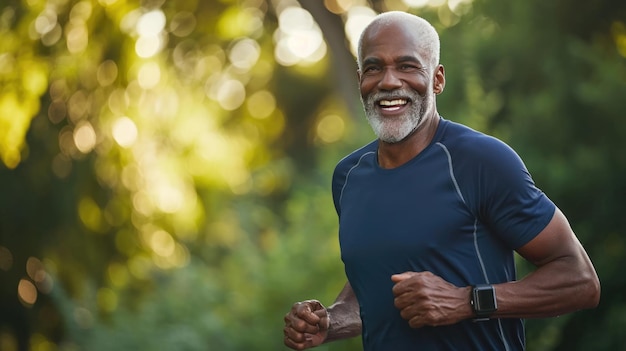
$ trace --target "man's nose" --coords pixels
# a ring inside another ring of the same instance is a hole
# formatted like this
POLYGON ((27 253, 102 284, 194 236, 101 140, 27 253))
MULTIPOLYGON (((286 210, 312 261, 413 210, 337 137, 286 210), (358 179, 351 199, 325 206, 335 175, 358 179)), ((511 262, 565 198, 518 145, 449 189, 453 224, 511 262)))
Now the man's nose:
POLYGON ((382 90, 391 90, 400 88, 402 86, 402 82, 397 73, 394 69, 386 69, 383 70, 381 79, 379 83, 379 88, 382 90))

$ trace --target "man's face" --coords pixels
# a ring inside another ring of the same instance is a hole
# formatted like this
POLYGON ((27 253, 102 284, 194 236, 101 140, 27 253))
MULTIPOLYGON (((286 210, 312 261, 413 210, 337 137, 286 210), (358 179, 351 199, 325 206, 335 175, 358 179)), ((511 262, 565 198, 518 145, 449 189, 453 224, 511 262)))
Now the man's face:
POLYGON ((359 75, 361 96, 367 118, 375 133, 381 140, 390 143, 396 143, 403 140, 417 129, 423 119, 424 115, 434 107, 433 83, 429 66, 429 57, 418 47, 418 38, 414 38, 409 30, 400 24, 391 24, 371 29, 364 38, 362 49, 362 67, 359 75))

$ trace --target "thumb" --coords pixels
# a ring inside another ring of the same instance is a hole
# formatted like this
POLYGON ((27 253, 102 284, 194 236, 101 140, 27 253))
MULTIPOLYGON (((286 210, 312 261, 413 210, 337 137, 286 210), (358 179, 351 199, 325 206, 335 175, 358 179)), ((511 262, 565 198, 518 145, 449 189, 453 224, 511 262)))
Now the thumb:
POLYGON ((407 279, 413 276, 414 272, 403 272, 405 273, 395 274, 391 276, 391 280, 395 283, 397 283, 407 279))

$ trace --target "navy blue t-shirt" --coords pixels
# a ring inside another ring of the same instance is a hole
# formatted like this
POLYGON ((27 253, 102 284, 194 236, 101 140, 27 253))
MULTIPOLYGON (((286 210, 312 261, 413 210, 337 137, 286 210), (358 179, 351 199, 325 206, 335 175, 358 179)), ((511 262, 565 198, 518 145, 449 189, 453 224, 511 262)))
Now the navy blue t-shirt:
POLYGON ((334 171, 332 187, 334 203, 339 217, 339 241, 346 274, 359 302, 363 329, 363 343, 365 351, 462 350, 523 350, 525 346, 523 321, 519 319, 494 319, 484 322, 465 321, 449 326, 412 329, 393 304, 391 275, 408 271, 429 271, 460 287, 486 283, 493 284, 515 280, 516 275, 513 250, 526 244, 545 228, 553 216, 556 207, 535 185, 519 156, 503 142, 459 124, 441 118, 436 134, 429 146, 413 159, 396 169, 382 169, 377 162, 377 141, 372 142, 341 160, 334 171))

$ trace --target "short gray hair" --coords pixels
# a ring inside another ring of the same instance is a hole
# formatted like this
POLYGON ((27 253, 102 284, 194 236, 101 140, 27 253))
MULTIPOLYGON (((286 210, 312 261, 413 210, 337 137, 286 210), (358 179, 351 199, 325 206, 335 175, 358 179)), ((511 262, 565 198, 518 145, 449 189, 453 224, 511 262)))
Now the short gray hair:
POLYGON ((404 12, 398 11, 391 11, 377 15, 361 34, 358 42, 357 63, 360 71, 362 68, 362 47, 365 33, 374 25, 380 25, 385 26, 395 22, 402 21, 412 25, 418 36, 423 39, 420 43, 421 47, 430 53, 430 68, 433 69, 439 64, 440 58, 440 40, 437 32, 430 22, 418 16, 404 12))

